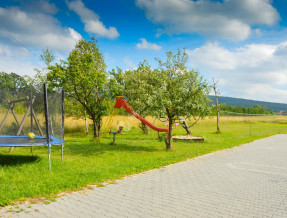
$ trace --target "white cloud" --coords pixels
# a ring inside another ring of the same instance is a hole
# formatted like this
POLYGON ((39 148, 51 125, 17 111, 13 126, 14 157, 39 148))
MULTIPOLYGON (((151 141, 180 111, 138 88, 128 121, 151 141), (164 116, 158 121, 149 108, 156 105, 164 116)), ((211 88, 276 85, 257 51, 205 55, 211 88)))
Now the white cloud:
POLYGON ((49 0, 26 0, 19 3, 21 3, 21 7, 24 11, 31 12, 43 13, 50 14, 55 14, 59 11, 54 3, 50 3, 49 0))
MULTIPOLYGON (((13 72, 18 74, 21 75, 27 75, 32 76, 36 73, 34 69, 36 68, 41 69, 45 67, 44 63, 39 61, 40 54, 42 53, 42 50, 36 49, 28 51, 26 48, 16 45, 7 45, 0 42, 0 55, 0 72, 4 72, 9 73, 13 72)), ((55 59, 57 62, 61 60, 63 60, 67 58, 67 54, 61 53, 63 52, 54 51, 55 59)))
POLYGON ((218 37, 231 40, 244 40, 251 34, 251 25, 272 25, 279 20, 279 15, 275 8, 272 7, 270 0, 224 0, 221 2, 217 1, 205 0, 137 0, 136 5, 144 10, 147 18, 156 24, 164 27, 159 33, 177 34, 182 33, 197 33, 211 37, 218 37))
POLYGON ((136 66, 132 61, 129 56, 125 56, 123 60, 124 62, 128 67, 129 68, 134 69, 132 68, 136 68, 136 66))
POLYGON ((68 27, 62 27, 59 21, 53 16, 58 10, 55 5, 43 0, 29 0, 25 1, 20 1, 20 7, 12 6, 4 8, 0 6, 0 70, 8 73, 13 72, 22 75, 26 74, 31 75, 35 74, 34 68, 42 68, 43 66, 39 59, 42 49, 47 48, 52 49, 56 57, 65 56, 74 48, 74 46, 81 37, 81 35, 73 29, 68 27))
POLYGON ((155 50, 160 50, 162 47, 154 43, 146 42, 148 41, 144 38, 139 39, 141 40, 141 43, 136 44, 137 48, 140 49, 155 50))
MULTIPOLYGON (((33 54, 31 53, 26 49, 22 47, 16 46, 10 46, 0 43, 0 55, 0 72, 4 72, 9 73, 13 72, 22 75, 33 75, 34 73, 34 68, 36 67, 40 67, 40 65, 36 63, 32 60, 33 58, 33 54)), ((39 56, 38 55, 37 60, 39 60, 39 56)))
POLYGON ((192 67, 206 73, 220 81, 225 94, 234 96, 268 101, 286 102, 287 88, 281 89, 287 85, 287 42, 283 42, 276 45, 260 44, 251 44, 231 50, 225 48, 216 43, 209 43, 199 48, 192 50, 187 50, 192 67))
POLYGON ((106 28, 106 26, 100 21, 100 17, 93 11, 85 7, 85 6, 81 0, 77 0, 75 1, 67 2, 69 9, 73 11, 79 15, 81 20, 85 25, 85 31, 96 34, 101 37, 104 37, 112 39, 116 38, 120 35, 119 34, 116 28, 112 27, 106 28))
POLYGON ((49 14, 34 12, 27 12, 22 10, 17 7, 3 8, 0 7, 0 18, 1 22, 0 31, 0 37, 4 38, 8 42, 14 41, 15 44, 20 42, 27 47, 32 46, 41 49, 47 47, 52 49, 61 51, 66 52, 71 50, 79 39, 81 35, 71 28, 65 28, 61 27, 57 19, 49 14))

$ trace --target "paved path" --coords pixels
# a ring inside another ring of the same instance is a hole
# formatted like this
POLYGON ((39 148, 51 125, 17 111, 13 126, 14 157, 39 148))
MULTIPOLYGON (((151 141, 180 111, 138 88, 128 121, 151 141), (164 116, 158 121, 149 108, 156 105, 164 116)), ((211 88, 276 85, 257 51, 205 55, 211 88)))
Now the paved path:
POLYGON ((217 152, 194 159, 129 177, 118 181, 118 184, 110 184, 105 187, 96 187, 92 190, 88 190, 67 195, 48 205, 41 203, 33 205, 30 209, 27 205, 22 205, 18 208, 12 208, 12 210, 24 210, 20 213, 0 211, 0 216, 25 217, 287 217, 287 135, 278 135, 266 138, 231 149, 217 152))

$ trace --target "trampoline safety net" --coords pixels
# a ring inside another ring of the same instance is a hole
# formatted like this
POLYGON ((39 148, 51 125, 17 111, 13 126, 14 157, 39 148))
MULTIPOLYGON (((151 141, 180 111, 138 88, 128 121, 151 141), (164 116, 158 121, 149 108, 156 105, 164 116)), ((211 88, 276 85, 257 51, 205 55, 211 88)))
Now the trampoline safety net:
POLYGON ((50 92, 47 92, 47 102, 48 108, 46 116, 44 92, 44 87, 40 90, 32 89, 14 89, 0 88, 0 147, 32 146, 47 146, 47 126, 49 131, 48 130, 51 145, 59 145, 64 143, 64 103, 63 99, 64 95, 62 90, 50 92), (31 139, 27 136, 31 132, 35 133, 35 138, 31 139), (48 118, 48 125, 46 125, 46 117, 48 118))

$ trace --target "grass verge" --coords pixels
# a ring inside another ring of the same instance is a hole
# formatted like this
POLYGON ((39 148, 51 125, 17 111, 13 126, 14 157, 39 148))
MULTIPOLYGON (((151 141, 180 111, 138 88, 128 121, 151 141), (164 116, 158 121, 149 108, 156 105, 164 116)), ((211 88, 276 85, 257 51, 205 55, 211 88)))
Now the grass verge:
MULTIPOLYGON (((222 134, 215 134, 215 119, 202 121, 192 129, 193 135, 205 137, 205 142, 199 143, 180 141, 174 142, 174 149, 170 152, 165 152, 165 145, 163 140, 158 140, 157 132, 151 131, 149 136, 143 135, 138 129, 132 128, 117 137, 115 145, 109 145, 112 140, 112 136, 107 136, 98 141, 93 140, 92 137, 83 135, 72 135, 66 138, 66 142, 64 152, 64 162, 61 162, 60 147, 52 147, 52 170, 48 171, 48 165, 47 148, 43 147, 36 147, 33 152, 35 156, 30 157, 30 148, 15 148, 12 154, 8 153, 9 148, 0 148, 0 206, 11 205, 14 201, 24 199, 42 199, 43 195, 47 197, 44 201, 55 194, 65 191, 71 191, 78 190, 91 184, 100 184, 105 181, 112 181, 127 175, 133 174, 171 164, 218 150, 229 148, 261 138, 281 133, 287 133, 287 127, 286 122, 279 122, 256 120, 251 122, 247 122, 240 120, 222 120, 221 125, 222 134)), ((186 134, 182 128, 175 128, 174 134, 186 134)))

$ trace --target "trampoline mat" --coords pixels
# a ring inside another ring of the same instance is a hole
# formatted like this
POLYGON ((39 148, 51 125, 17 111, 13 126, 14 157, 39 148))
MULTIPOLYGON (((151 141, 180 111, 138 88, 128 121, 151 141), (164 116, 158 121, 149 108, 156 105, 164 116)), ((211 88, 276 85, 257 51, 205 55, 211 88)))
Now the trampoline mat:
MULTIPOLYGON (((24 136, 6 135, 1 135, 0 138, 0 147, 5 147, 30 146, 45 146, 47 145, 47 141, 46 137, 40 136, 35 136, 35 138, 30 140, 28 136, 24 136)), ((63 140, 52 136, 50 138, 50 144, 53 145, 59 144, 63 143, 63 140)))

